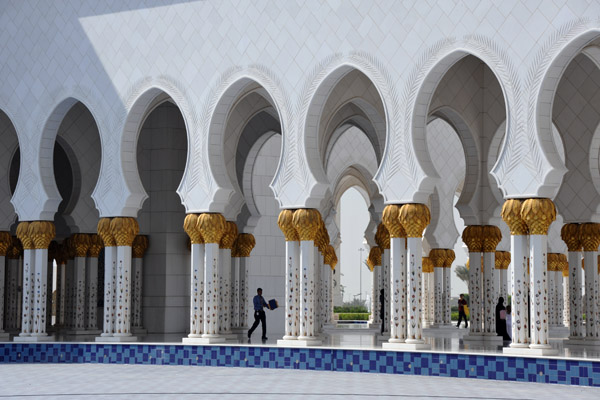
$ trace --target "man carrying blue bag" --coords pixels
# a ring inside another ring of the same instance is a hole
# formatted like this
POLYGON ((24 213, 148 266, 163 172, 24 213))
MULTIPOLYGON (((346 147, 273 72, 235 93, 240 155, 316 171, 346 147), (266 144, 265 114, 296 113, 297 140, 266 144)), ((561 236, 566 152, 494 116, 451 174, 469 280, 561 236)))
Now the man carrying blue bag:
POLYGON ((254 315, 255 320, 252 326, 248 332, 248 339, 250 339, 252 334, 257 327, 259 323, 262 323, 262 340, 265 341, 269 338, 266 337, 266 316, 263 307, 265 307, 271 310, 277 308, 277 303, 275 300, 271 300, 267 303, 262 296, 262 288, 257 288, 257 295, 253 297, 254 315))

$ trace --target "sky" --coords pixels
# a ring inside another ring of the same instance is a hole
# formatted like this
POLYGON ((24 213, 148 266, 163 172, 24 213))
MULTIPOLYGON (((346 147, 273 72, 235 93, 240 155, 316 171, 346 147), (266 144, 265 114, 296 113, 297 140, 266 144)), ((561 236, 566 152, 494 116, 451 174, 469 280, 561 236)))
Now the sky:
MULTIPOLYGON (((341 284, 345 286, 344 301, 351 301, 356 295, 357 299, 361 293, 360 284, 362 274, 362 299, 370 298, 372 277, 370 272, 364 262, 368 254, 368 248, 364 244, 364 235, 370 216, 364 199, 357 189, 351 187, 342 195, 338 211, 340 215, 340 226, 341 240, 340 251, 338 255, 341 274, 341 284), (360 248, 365 248, 362 254, 362 265, 361 260, 360 248)), ((465 265, 467 258, 467 254, 459 236, 455 248, 456 259, 453 264, 451 278, 451 291, 452 297, 457 297, 461 293, 467 293, 467 285, 456 276, 454 270, 457 265, 465 265)), ((465 225, 454 207, 454 218, 457 224, 457 229, 460 235, 465 225)))

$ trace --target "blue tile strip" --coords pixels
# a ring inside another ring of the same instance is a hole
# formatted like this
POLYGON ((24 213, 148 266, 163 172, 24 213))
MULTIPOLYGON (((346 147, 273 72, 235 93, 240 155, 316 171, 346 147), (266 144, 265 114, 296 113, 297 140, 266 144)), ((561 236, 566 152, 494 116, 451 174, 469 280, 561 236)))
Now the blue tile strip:
POLYGON ((262 368, 278 368, 312 370, 345 371, 486 379, 592 386, 600 386, 600 361, 550 359, 489 355, 451 354, 362 350, 229 346, 150 345, 138 344, 49 343, 0 343, 0 363, 95 363, 118 364, 185 365, 262 368))

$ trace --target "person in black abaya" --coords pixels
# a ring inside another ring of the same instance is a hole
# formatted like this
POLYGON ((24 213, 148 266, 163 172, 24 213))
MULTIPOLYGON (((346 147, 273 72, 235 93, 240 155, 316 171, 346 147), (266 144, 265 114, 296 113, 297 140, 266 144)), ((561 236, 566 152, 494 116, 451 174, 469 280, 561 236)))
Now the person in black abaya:
POLYGON ((498 302, 496 306, 495 312, 496 326, 496 332, 498 335, 503 337, 503 340, 511 340, 510 336, 508 335, 506 321, 506 309, 504 305, 504 298, 499 296, 498 302))

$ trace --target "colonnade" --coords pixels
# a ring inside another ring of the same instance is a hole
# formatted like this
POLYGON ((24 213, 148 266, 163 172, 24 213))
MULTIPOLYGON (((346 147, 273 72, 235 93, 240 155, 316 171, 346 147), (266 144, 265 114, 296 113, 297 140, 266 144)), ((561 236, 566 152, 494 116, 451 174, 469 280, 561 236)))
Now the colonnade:
POLYGON ((337 263, 337 256, 332 245, 327 230, 319 212, 314 209, 299 209, 295 210, 281 210, 278 219, 278 224, 285 237, 286 243, 286 263, 285 267, 286 285, 285 310, 285 334, 278 344, 297 346, 317 345, 321 343, 320 335, 325 325, 331 322, 333 304, 332 281, 332 272, 337 263))
POLYGON ((219 213, 205 213, 203 214, 187 214, 183 227, 190 238, 191 244, 190 270, 191 274, 190 307, 190 332, 187 338, 182 339, 184 343, 220 343, 229 338, 237 338, 247 330, 248 309, 246 302, 248 295, 248 278, 249 256, 256 243, 253 235, 246 233, 239 233, 235 222, 228 221, 219 213))

